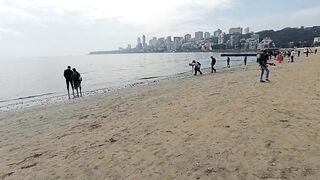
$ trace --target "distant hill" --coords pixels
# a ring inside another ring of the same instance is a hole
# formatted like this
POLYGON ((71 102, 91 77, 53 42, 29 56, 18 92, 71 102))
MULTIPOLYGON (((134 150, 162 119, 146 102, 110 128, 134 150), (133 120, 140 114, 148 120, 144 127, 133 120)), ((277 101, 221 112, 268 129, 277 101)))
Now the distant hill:
POLYGON ((305 27, 297 28, 285 28, 279 31, 269 30, 267 30, 256 33, 260 35, 261 40, 265 37, 269 37, 275 42, 276 46, 281 48, 294 47, 299 47, 312 46, 314 38, 315 37, 320 37, 320 26, 315 26, 313 27, 309 27, 303 28, 305 27))

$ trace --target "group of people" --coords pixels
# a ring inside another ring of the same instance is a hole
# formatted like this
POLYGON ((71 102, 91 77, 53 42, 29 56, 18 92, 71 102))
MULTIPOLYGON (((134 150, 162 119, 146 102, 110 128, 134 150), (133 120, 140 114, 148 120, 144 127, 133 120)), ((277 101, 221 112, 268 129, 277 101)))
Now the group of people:
MULTIPOLYGON (((200 75, 202 75, 202 73, 200 69, 201 69, 201 63, 195 60, 193 60, 190 64, 189 62, 189 66, 192 66, 192 71, 194 72, 194 76, 195 74, 196 76, 199 71, 200 75)), ((216 59, 212 56, 211 57, 211 73, 216 73, 216 69, 214 67, 216 63, 216 59)), ((230 57, 227 57, 227 66, 228 68, 232 67, 230 65, 230 61, 231 61, 230 57)), ((244 65, 248 64, 247 63, 247 56, 245 56, 244 61, 244 65)))
POLYGON ((73 97, 75 97, 74 89, 75 91, 76 89, 77 97, 79 97, 79 93, 80 91, 80 96, 82 96, 81 88, 81 84, 82 78, 79 72, 74 68, 72 68, 72 71, 70 66, 68 66, 66 70, 64 72, 64 76, 66 80, 66 82, 68 94, 69 100, 70 98, 69 85, 71 85, 72 89, 73 97))

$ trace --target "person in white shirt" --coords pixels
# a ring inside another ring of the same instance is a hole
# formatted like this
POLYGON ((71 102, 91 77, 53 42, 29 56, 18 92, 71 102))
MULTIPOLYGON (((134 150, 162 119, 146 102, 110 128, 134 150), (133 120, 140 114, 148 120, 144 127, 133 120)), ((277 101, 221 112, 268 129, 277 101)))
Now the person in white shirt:
POLYGON ((292 64, 294 61, 295 52, 296 51, 292 50, 290 56, 292 64))

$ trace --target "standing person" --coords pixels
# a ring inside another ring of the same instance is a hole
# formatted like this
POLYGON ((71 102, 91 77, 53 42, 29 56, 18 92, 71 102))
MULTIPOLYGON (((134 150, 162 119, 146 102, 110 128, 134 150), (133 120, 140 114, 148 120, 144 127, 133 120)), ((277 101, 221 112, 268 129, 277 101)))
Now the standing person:
POLYGON ((296 51, 292 50, 290 55, 291 59, 291 63, 295 62, 294 61, 294 58, 295 52, 296 51))
POLYGON ((75 89, 77 93, 77 97, 79 97, 79 90, 80 92, 80 96, 82 96, 81 87, 81 83, 82 79, 80 74, 74 67, 73 69, 73 73, 72 78, 74 85, 74 89, 75 89))
POLYGON ((230 59, 231 58, 227 57, 227 67, 230 68, 230 59))
POLYGON ((306 57, 308 57, 309 53, 309 49, 307 49, 306 52, 306 57))
POLYGON ((211 58, 211 73, 213 73, 213 70, 216 74, 216 68, 215 70, 214 65, 216 64, 216 60, 212 55, 211 58))
POLYGON ((317 54, 317 47, 315 50, 315 54, 317 54))
POLYGON ((261 69, 260 82, 263 82, 261 83, 266 82, 263 79, 264 72, 266 72, 266 81, 269 81, 269 70, 267 64, 268 57, 269 55, 265 52, 267 51, 263 51, 260 53, 260 57, 258 57, 258 62, 260 66, 261 69))
POLYGON ((247 56, 245 56, 244 61, 244 65, 248 64, 247 63, 247 56))
POLYGON ((301 53, 299 49, 298 51, 298 57, 300 57, 300 53, 301 53))
POLYGON ((70 98, 69 87, 69 83, 70 84, 72 88, 73 95, 74 97, 74 89, 72 77, 73 75, 73 71, 72 71, 70 66, 68 66, 66 70, 64 72, 64 76, 66 80, 66 82, 68 94, 69 100, 70 98))
POLYGON ((291 57, 291 53, 288 49, 287 53, 288 55, 288 61, 287 61, 289 64, 291 57))
POLYGON ((280 53, 276 56, 276 60, 279 62, 277 63, 281 63, 283 58, 282 57, 281 53, 280 53))

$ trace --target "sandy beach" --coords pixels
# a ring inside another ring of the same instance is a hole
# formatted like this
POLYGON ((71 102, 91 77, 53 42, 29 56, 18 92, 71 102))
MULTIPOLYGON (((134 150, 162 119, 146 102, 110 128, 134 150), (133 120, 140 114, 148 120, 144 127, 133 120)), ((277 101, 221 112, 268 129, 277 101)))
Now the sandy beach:
POLYGON ((295 63, 282 63, 270 68, 270 83, 259 83, 260 73, 258 63, 221 72, 194 77, 179 78, 154 84, 135 87, 92 97, 85 97, 63 103, 0 114, 0 178, 8 180, 30 179, 128 179, 132 180, 149 179, 230 179, 244 180, 251 179, 320 179, 320 56, 312 54, 309 58, 303 57, 296 59, 295 63))

